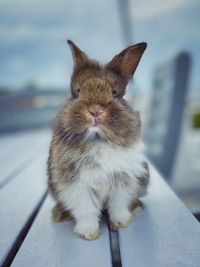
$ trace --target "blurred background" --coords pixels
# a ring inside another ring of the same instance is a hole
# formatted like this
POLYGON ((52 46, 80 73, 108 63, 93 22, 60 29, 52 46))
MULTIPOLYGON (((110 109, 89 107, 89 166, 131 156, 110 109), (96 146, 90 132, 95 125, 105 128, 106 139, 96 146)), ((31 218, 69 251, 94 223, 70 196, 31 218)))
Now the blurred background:
MULTIPOLYGON (((200 209, 200 54, 199 50, 200 44, 200 0, 194 0, 120 0, 83 1, 75 0, 40 1, 36 0, 0 0, 0 137, 2 141, 9 136, 13 139, 27 132, 38 135, 42 128, 49 128, 64 99, 69 95, 69 85, 73 64, 66 40, 71 39, 84 51, 101 62, 106 62, 127 46, 135 43, 144 41, 148 42, 148 47, 135 74, 135 78, 130 84, 126 96, 128 100, 135 109, 140 111, 143 124, 143 136, 147 146, 147 153, 150 159, 176 193, 184 202, 195 216, 199 219, 200 209)), ((1 173, 3 184, 10 179, 1 173)), ((11 159, 3 153, 5 165, 11 159)), ((18 157, 20 151, 16 149, 14 157, 18 157)), ((33 139, 29 137, 29 142, 34 143, 33 139)))

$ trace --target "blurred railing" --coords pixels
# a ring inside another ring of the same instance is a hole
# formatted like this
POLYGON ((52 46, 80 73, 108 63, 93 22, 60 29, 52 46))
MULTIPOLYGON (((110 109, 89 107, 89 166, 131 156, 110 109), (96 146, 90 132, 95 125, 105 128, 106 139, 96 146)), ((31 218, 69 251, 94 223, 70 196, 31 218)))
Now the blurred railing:
POLYGON ((15 131, 25 129, 40 127, 49 127, 51 124, 59 109, 67 95, 67 90, 46 90, 42 91, 36 90, 38 91, 26 92, 22 92, 14 93, 4 96, 0 96, 0 133, 11 131, 15 131))
POLYGON ((150 158, 166 179, 170 179, 176 154, 180 135, 182 128, 183 113, 186 100, 186 95, 188 90, 189 78, 191 66, 191 58, 190 53, 182 52, 169 64, 159 66, 156 68, 153 80, 153 91, 148 114, 149 116, 145 133, 145 140, 147 144, 148 154, 150 158))

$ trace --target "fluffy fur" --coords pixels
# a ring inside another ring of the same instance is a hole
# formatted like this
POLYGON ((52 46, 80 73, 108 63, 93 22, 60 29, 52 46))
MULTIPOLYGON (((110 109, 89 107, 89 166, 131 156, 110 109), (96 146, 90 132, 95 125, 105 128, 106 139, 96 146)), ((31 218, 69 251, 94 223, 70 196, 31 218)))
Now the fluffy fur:
POLYGON ((72 216, 76 220, 75 231, 81 237, 90 240, 99 238, 99 218, 103 209, 108 211, 111 229, 116 230, 127 225, 131 219, 131 207, 136 203, 138 198, 145 194, 149 180, 149 173, 143 146, 140 136, 140 130, 141 126, 139 116, 126 102, 123 98, 126 86, 137 66, 146 47, 144 43, 129 47, 113 58, 111 62, 104 66, 100 66, 97 62, 91 60, 75 45, 69 41, 74 61, 74 70, 71 82, 72 97, 67 101, 57 116, 48 160, 49 190, 56 202, 53 212, 54 218, 57 222, 61 218, 72 216))

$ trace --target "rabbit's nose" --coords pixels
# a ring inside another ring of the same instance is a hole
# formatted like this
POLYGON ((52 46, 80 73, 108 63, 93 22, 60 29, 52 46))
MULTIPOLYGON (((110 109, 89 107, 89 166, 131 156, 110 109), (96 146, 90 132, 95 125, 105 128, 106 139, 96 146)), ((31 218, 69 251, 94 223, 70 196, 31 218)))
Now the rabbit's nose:
POLYGON ((104 113, 101 111, 94 111, 96 112, 90 111, 90 114, 95 118, 97 118, 100 114, 104 113))
POLYGON ((94 104, 90 106, 88 112, 89 110, 89 113, 93 116, 91 117, 96 118, 100 116, 100 114, 102 114, 104 112, 102 107, 100 107, 102 106, 98 104, 94 104))

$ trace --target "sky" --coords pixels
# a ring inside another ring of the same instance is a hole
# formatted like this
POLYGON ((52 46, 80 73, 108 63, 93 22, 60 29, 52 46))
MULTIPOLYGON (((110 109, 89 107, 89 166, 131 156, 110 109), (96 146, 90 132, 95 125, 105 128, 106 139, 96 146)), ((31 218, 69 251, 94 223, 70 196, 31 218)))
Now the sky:
POLYGON ((15 90, 20 90, 26 84, 33 81, 41 87, 58 87, 67 88, 69 84, 73 65, 71 56, 66 43, 66 39, 71 39, 92 58, 98 59, 101 62, 108 62, 114 55, 118 53, 127 46, 135 43, 145 41, 148 43, 148 47, 138 68, 135 74, 135 79, 140 90, 146 90, 152 87, 152 77, 155 67, 171 61, 180 51, 186 51, 190 52, 193 60, 191 83, 192 88, 200 88, 200 55, 199 51, 200 43, 200 33, 199 29, 200 23, 200 0, 141 0, 129 1, 129 12, 131 20, 133 42, 128 44, 123 40, 118 5, 118 1, 110 0, 103 0, 99 1, 89 0, 60 0, 54 1, 48 0, 0 0, 0 86, 2 85, 11 87, 15 90))

